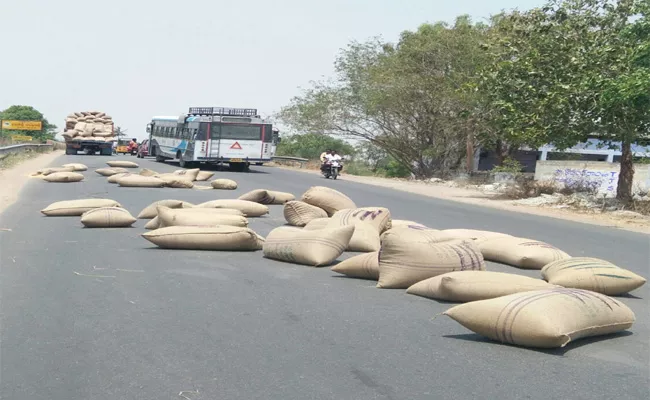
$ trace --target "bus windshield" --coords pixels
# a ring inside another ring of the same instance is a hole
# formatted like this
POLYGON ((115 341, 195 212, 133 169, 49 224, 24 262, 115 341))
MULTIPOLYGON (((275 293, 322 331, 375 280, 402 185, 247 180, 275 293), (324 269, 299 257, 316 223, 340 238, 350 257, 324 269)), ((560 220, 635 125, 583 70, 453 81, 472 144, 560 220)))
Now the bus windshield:
POLYGON ((261 125, 243 125, 229 124, 213 123, 211 131, 211 139, 227 139, 250 140, 261 140, 261 125))

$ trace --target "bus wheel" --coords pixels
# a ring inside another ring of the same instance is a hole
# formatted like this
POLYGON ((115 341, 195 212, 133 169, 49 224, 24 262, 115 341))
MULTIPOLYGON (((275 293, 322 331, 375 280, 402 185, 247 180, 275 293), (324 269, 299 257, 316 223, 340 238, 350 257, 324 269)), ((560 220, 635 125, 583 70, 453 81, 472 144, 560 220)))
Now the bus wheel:
POLYGON ((236 162, 238 163, 230 163, 229 165, 231 170, 235 172, 244 172, 248 171, 248 163, 240 162, 236 162))

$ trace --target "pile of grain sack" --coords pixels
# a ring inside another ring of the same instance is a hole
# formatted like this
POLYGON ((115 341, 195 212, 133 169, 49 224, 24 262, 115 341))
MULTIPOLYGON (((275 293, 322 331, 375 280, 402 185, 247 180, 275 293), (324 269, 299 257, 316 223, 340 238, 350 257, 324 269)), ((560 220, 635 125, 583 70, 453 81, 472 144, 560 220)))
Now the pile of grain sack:
POLYGON ((79 182, 84 180, 84 175, 80 173, 89 169, 86 165, 78 163, 72 163, 68 164, 65 164, 60 167, 50 167, 41 169, 30 175, 33 177, 39 178, 45 181, 55 183, 64 183, 79 182))
MULTIPOLYGON (((140 167, 137 163, 130 161, 121 161, 107 161, 109 167, 105 168, 99 168, 95 172, 106 177, 109 183, 117 184, 121 187, 160 188, 164 187, 190 189, 195 187, 195 182, 200 182, 207 181, 214 176, 214 172, 208 171, 203 171, 199 169, 182 169, 169 173, 159 173, 145 167, 138 172, 130 170, 140 167)), ((217 189, 233 190, 237 188, 237 182, 227 179, 218 179, 211 182, 211 187, 217 189)), ((200 186, 196 188, 209 189, 210 187, 206 186, 200 186)))
POLYGON ((114 133, 114 129, 112 117, 103 112, 97 111, 85 111, 81 112, 74 112, 66 117, 65 131, 62 135, 66 141, 87 141, 112 142, 116 140, 114 133))

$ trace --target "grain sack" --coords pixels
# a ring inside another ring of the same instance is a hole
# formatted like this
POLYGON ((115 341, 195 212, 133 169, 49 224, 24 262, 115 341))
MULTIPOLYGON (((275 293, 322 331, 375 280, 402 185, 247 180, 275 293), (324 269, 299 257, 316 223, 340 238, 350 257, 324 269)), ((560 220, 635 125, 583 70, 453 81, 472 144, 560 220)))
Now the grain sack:
POLYGON ((116 160, 114 161, 107 161, 109 162, 105 163, 111 167, 132 168, 137 168, 140 166, 136 163, 131 161, 116 160))
POLYGON ((379 276, 379 252, 373 252, 354 256, 343 261, 331 268, 332 271, 351 277, 374 280, 378 280, 379 276))
MULTIPOLYGON (((222 215, 245 216, 240 210, 230 209, 222 208, 224 209, 210 208, 183 208, 183 211, 187 213, 191 211, 199 213, 205 213, 207 212, 222 215)), ((148 222, 144 227, 146 229, 159 229, 159 221, 158 216, 156 216, 148 222)))
POLYGON ((67 131, 65 131, 62 135, 64 139, 64 140, 68 141, 68 140, 72 139, 78 135, 77 131, 71 130, 67 131))
POLYGON ((392 228, 383 233, 379 239, 383 242, 388 236, 398 236, 404 240, 416 242, 439 243, 452 240, 455 240, 451 235, 441 233, 441 231, 420 225, 401 225, 392 228))
POLYGON ((572 257, 567 259, 555 261, 544 266, 541 271, 542 277, 550 283, 568 288, 582 289, 589 290, 611 296, 624 294, 634 290, 645 284, 646 279, 626 269, 621 268, 610 262, 596 258, 582 257, 572 257))
POLYGON ((139 173, 140 175, 145 176, 153 176, 158 175, 160 174, 152 170, 145 168, 143 168, 139 173))
POLYGON ((200 171, 201 170, 197 168, 195 169, 183 169, 174 171, 172 174, 178 176, 183 177, 183 178, 191 181, 191 182, 195 181, 200 171))
POLYGON ((245 251, 261 250, 261 243, 257 234, 252 230, 247 228, 221 225, 214 227, 174 226, 157 229, 142 235, 145 239, 162 248, 173 249, 202 250, 245 251))
POLYGON ((231 190, 237 189, 237 184, 235 181, 228 179, 216 179, 211 182, 211 184, 212 188, 216 189, 231 190))
POLYGON ((72 163, 68 164, 65 164, 61 167, 66 168, 72 168, 72 170, 76 172, 79 171, 85 171, 89 168, 86 165, 78 163, 72 163))
POLYGON ((380 274, 377 288, 397 288, 404 289, 420 281, 446 273, 456 271, 485 270, 485 262, 477 246, 469 241, 448 241, 440 243, 422 242, 414 242, 406 238, 398 237, 398 235, 390 235, 382 243, 379 259, 379 270, 380 274))
POLYGON ((81 216, 81 223, 88 228, 108 228, 129 227, 137 220, 128 211, 122 208, 114 207, 107 207, 103 208, 99 208, 88 211, 81 216))
POLYGON ((159 225, 159 220, 157 215, 156 217, 155 217, 145 224, 144 228, 149 230, 158 229, 160 224, 159 225))
POLYGON ((110 199, 79 199, 77 200, 73 200, 61 201, 53 203, 41 211, 45 216, 80 216, 84 213, 93 209, 105 207, 122 207, 119 203, 110 199))
POLYGON ((319 186, 315 186, 306 191, 302 196, 300 200, 323 209, 331 216, 336 212, 340 210, 357 208, 356 204, 348 197, 344 194, 336 190, 330 188, 319 186))
POLYGON ((134 175, 132 174, 118 179, 118 185, 121 187, 139 187, 156 188, 160 188, 165 185, 165 181, 161 179, 153 177, 147 177, 139 175, 134 175))
POLYGON ((130 172, 126 169, 122 168, 101 168, 94 171, 97 173, 103 176, 109 176, 122 173, 126 173, 130 172))
POLYGON ((372 252, 379 251, 381 245, 379 231, 371 224, 354 219, 348 221, 338 220, 334 220, 334 218, 330 218, 325 228, 326 229, 331 229, 346 226, 355 226, 354 232, 348 244, 347 251, 356 252, 372 252))
POLYGON ((235 215, 213 213, 212 211, 217 209, 201 209, 197 208, 187 209, 173 209, 163 206, 158 206, 158 219, 160 228, 171 226, 214 226, 223 225, 243 227, 248 226, 248 221, 246 217, 235 215))
POLYGON ((327 218, 315 218, 317 219, 313 219, 304 226, 304 230, 314 230, 325 229, 328 225, 331 219, 327 218))
POLYGON ((45 176, 49 175, 53 173, 62 172, 73 172, 74 168, 69 166, 65 166, 63 167, 53 167, 41 169, 36 172, 36 175, 41 175, 45 176))
POLYGON ((257 189, 246 193, 238 197, 239 200, 249 201, 261 204, 273 204, 274 200, 275 200, 272 194, 270 194, 267 190, 263 189, 257 189))
POLYGON ((263 246, 264 257, 299 264, 314 266, 329 265, 344 252, 354 231, 354 226, 345 226, 337 228, 312 231, 306 231, 292 227, 279 227, 269 233, 263 246))
POLYGON ((107 131, 103 130, 101 131, 95 131, 93 135, 96 137, 101 137, 99 138, 105 139, 113 136, 113 134, 111 131, 107 131))
POLYGON ((84 114, 80 112, 75 112, 73 113, 77 118, 85 116, 84 115, 84 114))
POLYGON ((360 221, 371 225, 375 227, 378 233, 382 233, 391 227, 391 215, 389 209, 382 207, 362 207, 364 208, 348 209, 337 211, 332 217, 332 221, 340 221, 340 225, 347 225, 352 224, 356 221, 360 221))
POLYGON ((195 206, 190 203, 185 202, 180 200, 170 199, 166 199, 164 200, 160 200, 150 204, 146 207, 138 214, 137 219, 151 219, 157 216, 158 211, 157 208, 159 206, 163 206, 168 207, 173 209, 184 208, 192 208, 195 206))
POLYGON ((522 292, 549 289, 557 287, 542 280, 514 274, 488 271, 457 271, 444 274, 418 282, 408 288, 407 293, 424 297, 446 301, 459 302, 467 302, 494 298, 522 292))
POLYGON ((74 130, 78 132, 85 132, 86 128, 86 123, 84 122, 77 122, 74 127, 74 130))
POLYGON ((93 134, 94 129, 94 125, 92 122, 88 122, 87 124, 86 122, 84 129, 82 133, 82 136, 87 137, 91 137, 93 134))
POLYGON ((270 204, 274 204, 281 205, 288 203, 287 202, 295 200, 295 196, 292 194, 287 192, 283 192, 267 190, 268 194, 274 199, 272 203, 270 204))
POLYGON ((481 241, 485 239, 491 239, 497 237, 513 237, 510 235, 504 234, 504 233, 480 230, 465 229, 446 229, 439 232, 447 234, 451 237, 461 240, 475 240, 481 241))
POLYGON ((162 174, 154 175, 154 177, 162 180, 165 182, 165 186, 172 188, 193 188, 194 186, 193 182, 190 177, 182 175, 178 175, 169 173, 171 174, 162 174))
POLYGON ((264 205, 249 201, 234 199, 221 199, 207 202, 198 205, 195 207, 204 208, 227 208, 240 210, 247 217, 259 217, 269 213, 269 208, 264 205))
POLYGON ((318 218, 327 218, 327 214, 324 210, 301 201, 290 201, 285 204, 283 212, 285 219, 290 225, 297 226, 305 226, 311 221, 318 218))
POLYGON ((82 174, 74 172, 55 172, 44 177, 43 180, 49 182, 58 183, 62 183, 79 182, 85 178, 82 174))
POLYGON ((420 223, 414 221, 408 220, 406 220, 392 219, 391 228, 394 228, 407 226, 411 225, 423 227, 427 227, 426 226, 420 223))
POLYGON ((214 172, 206 171, 202 171, 201 169, 197 175, 196 179, 194 180, 199 181, 206 181, 213 177, 215 173, 214 172))
POLYGON ((554 261, 565 259, 570 257, 567 253, 558 249, 551 245, 546 243, 525 238, 511 237, 497 237, 482 241, 478 245, 485 259, 502 263, 526 269, 542 269, 545 265, 554 261))
POLYGON ((609 334, 630 328, 635 321, 635 315, 626 305, 610 297, 594 292, 575 289, 556 288, 515 294, 487 300, 471 302, 455 306, 444 313, 465 327, 479 334, 500 342, 530 347, 549 348, 563 347, 570 342, 580 338, 609 334))
POLYGON ((127 172, 128 173, 120 173, 111 175, 107 177, 107 182, 109 183, 116 184, 118 183, 118 179, 131 175, 131 174, 127 172))

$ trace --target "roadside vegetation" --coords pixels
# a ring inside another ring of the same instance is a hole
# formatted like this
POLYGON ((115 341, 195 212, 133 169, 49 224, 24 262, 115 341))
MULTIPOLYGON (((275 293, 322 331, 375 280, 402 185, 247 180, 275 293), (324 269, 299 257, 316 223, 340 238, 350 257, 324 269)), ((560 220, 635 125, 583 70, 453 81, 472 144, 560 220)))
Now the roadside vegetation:
POLYGON ((380 38, 350 43, 335 59, 336 79, 316 82, 282 109, 278 116, 294 132, 333 139, 355 139, 357 143, 351 163, 346 166, 348 173, 445 178, 473 170, 473 154, 478 147, 496 151, 499 168, 507 168, 507 160, 520 147, 536 148, 551 143, 559 150, 567 149, 594 135, 611 145, 619 144, 622 153, 617 191, 619 201, 633 201, 633 144, 649 141, 650 115, 650 5, 646 0, 552 0, 543 6, 527 11, 505 12, 494 16, 486 23, 475 23, 466 16, 458 17, 454 24, 438 23, 421 25, 415 32, 404 31, 395 44, 380 38))

